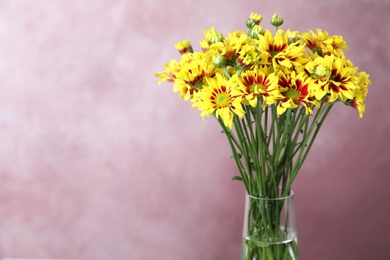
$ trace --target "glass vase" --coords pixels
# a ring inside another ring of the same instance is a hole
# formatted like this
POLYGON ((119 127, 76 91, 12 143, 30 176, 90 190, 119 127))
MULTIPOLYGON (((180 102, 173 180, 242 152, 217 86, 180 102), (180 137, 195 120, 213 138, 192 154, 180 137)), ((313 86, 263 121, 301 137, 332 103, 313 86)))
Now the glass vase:
POLYGON ((265 259, 274 260, 295 260, 299 258, 297 239, 297 233, 293 197, 293 192, 291 191, 287 197, 267 198, 258 198, 246 194, 245 213, 243 233, 242 255, 241 260, 261 260, 265 259))

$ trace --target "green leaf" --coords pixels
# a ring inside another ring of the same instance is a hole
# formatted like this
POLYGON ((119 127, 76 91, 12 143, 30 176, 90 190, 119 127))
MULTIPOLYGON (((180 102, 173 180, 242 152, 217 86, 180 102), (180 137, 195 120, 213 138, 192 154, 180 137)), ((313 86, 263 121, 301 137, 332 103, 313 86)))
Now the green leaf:
POLYGON ((235 155, 233 155, 229 158, 232 159, 241 159, 242 157, 242 155, 238 153, 235 155), (236 155, 237 158, 235 158, 236 155))
POLYGON ((234 176, 232 179, 232 180, 243 181, 242 177, 238 176, 234 176))

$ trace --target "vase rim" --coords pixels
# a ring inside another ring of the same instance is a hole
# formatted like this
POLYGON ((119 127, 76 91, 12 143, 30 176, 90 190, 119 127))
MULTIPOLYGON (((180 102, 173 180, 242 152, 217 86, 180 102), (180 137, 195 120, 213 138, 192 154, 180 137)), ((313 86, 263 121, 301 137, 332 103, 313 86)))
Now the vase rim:
POLYGON ((294 194, 293 190, 290 190, 288 195, 286 196, 273 198, 263 197, 259 197, 253 196, 247 193, 246 193, 248 197, 253 198, 251 199, 264 200, 285 200, 293 197, 294 195, 294 194))

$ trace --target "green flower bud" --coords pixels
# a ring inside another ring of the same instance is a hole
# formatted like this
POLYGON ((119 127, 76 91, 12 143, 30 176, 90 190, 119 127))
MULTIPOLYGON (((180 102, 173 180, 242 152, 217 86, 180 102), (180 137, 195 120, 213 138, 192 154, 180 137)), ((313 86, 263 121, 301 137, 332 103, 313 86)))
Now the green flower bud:
POLYGON ((320 63, 321 64, 317 64, 313 69, 313 73, 312 71, 311 77, 315 79, 319 79, 323 81, 327 80, 330 75, 330 71, 328 67, 324 64, 320 63))
POLYGON ((224 38, 222 34, 218 33, 213 34, 210 38, 209 43, 210 41, 210 44, 218 43, 219 42, 223 42, 224 38))
POLYGON ((297 31, 293 31, 289 33, 288 38, 288 43, 290 44, 295 42, 299 40, 299 36, 297 31))
POLYGON ((219 54, 215 54, 213 57, 213 62, 214 66, 218 68, 222 68, 225 67, 226 63, 227 62, 225 57, 219 54))
POLYGON ((255 25, 251 30, 250 29, 248 34, 251 38, 255 39, 259 39, 259 35, 261 34, 262 35, 264 34, 263 27, 259 25, 255 25))
POLYGON ((246 22, 246 25, 248 29, 252 29, 255 24, 256 24, 254 20, 249 18, 248 18, 246 22))
POLYGON ((259 25, 263 18, 262 16, 256 13, 251 13, 250 17, 247 19, 246 24, 246 25, 248 29, 252 29, 255 25, 259 25))
POLYGON ((282 25, 284 21, 282 17, 281 16, 277 16, 276 13, 272 16, 271 23, 272 25, 276 27, 278 27, 282 25))

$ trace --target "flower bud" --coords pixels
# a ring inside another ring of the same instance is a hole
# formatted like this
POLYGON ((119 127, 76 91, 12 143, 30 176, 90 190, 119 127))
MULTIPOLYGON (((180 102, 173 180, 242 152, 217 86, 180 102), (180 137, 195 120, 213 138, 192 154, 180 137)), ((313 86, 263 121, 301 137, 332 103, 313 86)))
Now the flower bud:
POLYGON ((289 31, 287 32, 288 38, 288 43, 290 44, 295 42, 299 40, 299 35, 298 31, 289 31))
POLYGON ((223 68, 226 64, 226 58, 223 56, 219 54, 215 54, 213 57, 213 63, 215 67, 219 68, 223 68))
POLYGON ((272 25, 276 27, 278 27, 282 25, 284 21, 282 17, 281 16, 277 16, 276 13, 272 16, 271 23, 272 25))
POLYGON ((249 18, 248 18, 246 22, 246 25, 248 29, 252 29, 255 24, 255 21, 249 18))
POLYGON ((204 34, 209 45, 211 45, 215 43, 222 42, 224 41, 224 38, 222 34, 217 31, 216 31, 214 27, 210 28, 212 29, 206 30, 205 29, 204 34))
POLYGON ((330 75, 330 71, 328 67, 324 64, 320 63, 321 64, 317 64, 313 69, 313 73, 312 71, 311 77, 315 79, 320 79, 321 81, 325 81, 330 75))
POLYGON ((263 18, 264 17, 256 13, 251 13, 251 14, 247 21, 246 20, 246 25, 248 29, 252 29, 255 25, 259 25, 263 18))
POLYGON ((222 34, 218 33, 214 34, 210 37, 210 39, 209 40, 210 44, 218 43, 219 42, 223 42, 224 38, 222 34))
POLYGON ((190 52, 192 53, 193 51, 193 49, 191 44, 189 40, 185 40, 176 44, 175 45, 176 49, 181 53, 179 54, 182 54, 190 52))
POLYGON ((259 25, 255 25, 251 30, 250 29, 248 34, 251 38, 255 39, 259 39, 259 35, 262 34, 264 34, 263 27, 259 25))

